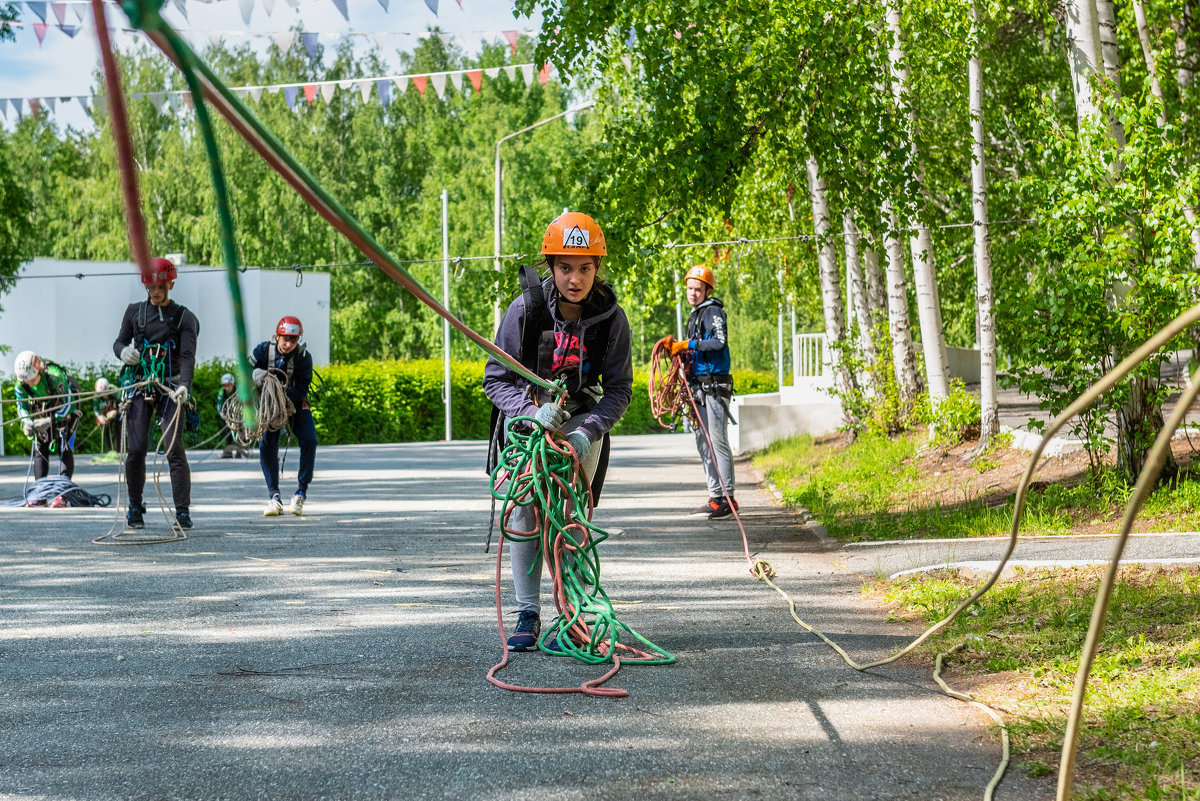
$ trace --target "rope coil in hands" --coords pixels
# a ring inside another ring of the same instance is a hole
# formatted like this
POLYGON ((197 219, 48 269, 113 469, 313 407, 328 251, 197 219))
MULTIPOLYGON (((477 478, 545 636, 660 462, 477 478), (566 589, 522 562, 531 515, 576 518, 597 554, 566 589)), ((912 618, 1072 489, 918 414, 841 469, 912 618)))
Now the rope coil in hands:
POLYGON ((547 432, 533 417, 516 417, 507 422, 507 444, 492 475, 492 496, 503 501, 501 515, 503 536, 497 552, 496 603, 503 659, 486 674, 492 684, 511 691, 545 693, 581 693, 594 696, 625 697, 627 690, 602 687, 625 664, 663 665, 673 663, 675 658, 618 619, 612 603, 600 584, 600 565, 597 548, 609 534, 591 523, 592 503, 590 484, 570 444, 557 433, 547 432), (540 635, 539 648, 544 652, 571 656, 590 665, 613 663, 613 668, 598 678, 570 688, 525 688, 501 682, 495 674, 507 664, 508 656, 500 594, 500 576, 504 540, 537 542, 537 559, 544 559, 553 577, 553 598, 560 617, 540 635), (535 526, 530 531, 513 530, 510 518, 519 507, 530 507, 534 512, 535 526), (546 650, 551 643, 557 651, 546 650))

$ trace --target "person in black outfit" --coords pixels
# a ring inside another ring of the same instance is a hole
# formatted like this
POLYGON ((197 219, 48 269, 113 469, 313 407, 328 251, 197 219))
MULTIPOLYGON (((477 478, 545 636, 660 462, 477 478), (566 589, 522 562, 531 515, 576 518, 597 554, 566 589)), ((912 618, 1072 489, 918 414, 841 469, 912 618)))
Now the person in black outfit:
POLYGON ((143 492, 146 474, 145 466, 152 416, 157 414, 164 435, 177 523, 183 529, 193 528, 190 513, 190 470, 185 453, 184 432, 187 414, 179 406, 188 402, 193 379, 199 323, 194 314, 168 297, 177 277, 176 265, 164 258, 151 259, 150 271, 142 273, 142 282, 147 291, 147 299, 127 306, 113 350, 122 363, 122 383, 127 386, 154 377, 160 382, 133 390, 123 422, 127 444, 125 472, 129 496, 128 527, 138 529, 144 526, 143 492))
MULTIPOLYGON (((269 373, 279 378, 295 410, 286 423, 298 440, 300 452, 297 489, 290 501, 287 511, 298 516, 302 514, 308 487, 313 477, 318 438, 307 396, 313 375, 312 357, 300 340, 304 330, 300 320, 293 316, 283 316, 277 324, 274 339, 260 343, 254 350, 251 360, 254 366, 252 374, 256 386, 262 387, 269 373)), ((279 488, 279 471, 278 446, 282 428, 272 431, 264 429, 260 443, 260 463, 267 485, 269 500, 263 516, 279 516, 283 511, 279 488)))

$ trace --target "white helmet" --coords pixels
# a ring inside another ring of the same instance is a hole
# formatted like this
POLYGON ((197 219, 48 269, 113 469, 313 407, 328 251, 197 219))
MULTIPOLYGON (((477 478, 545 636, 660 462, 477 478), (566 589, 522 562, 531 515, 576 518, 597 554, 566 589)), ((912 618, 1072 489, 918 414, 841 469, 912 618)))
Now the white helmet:
POLYGON ((37 354, 29 350, 19 352, 14 363, 14 373, 17 380, 24 383, 31 381, 41 372, 43 366, 41 361, 37 354))
POLYGON ((221 376, 220 383, 225 384, 234 383, 234 376, 229 373, 225 373, 221 376))
POLYGON ((100 377, 95 383, 94 388, 96 392, 106 392, 112 389, 111 385, 108 379, 104 377, 100 377))

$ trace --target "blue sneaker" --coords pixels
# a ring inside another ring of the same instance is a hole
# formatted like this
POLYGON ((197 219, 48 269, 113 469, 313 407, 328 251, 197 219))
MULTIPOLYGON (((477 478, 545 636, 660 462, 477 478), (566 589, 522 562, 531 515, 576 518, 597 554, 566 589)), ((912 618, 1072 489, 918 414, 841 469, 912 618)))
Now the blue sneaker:
POLYGON ((585 642, 581 642, 573 633, 567 631, 547 635, 542 645, 542 649, 546 652, 552 655, 566 656, 572 654, 560 643, 560 638, 565 637, 577 648, 585 651, 589 645, 585 642))
POLYGON ((540 617, 537 612, 527 611, 521 611, 514 631, 507 641, 507 647, 509 651, 531 651, 537 649, 537 643, 540 630, 540 617))
POLYGON ((144 528, 144 514, 146 510, 143 504, 138 504, 135 505, 131 504, 128 509, 127 514, 127 528, 134 529, 140 529, 144 528))

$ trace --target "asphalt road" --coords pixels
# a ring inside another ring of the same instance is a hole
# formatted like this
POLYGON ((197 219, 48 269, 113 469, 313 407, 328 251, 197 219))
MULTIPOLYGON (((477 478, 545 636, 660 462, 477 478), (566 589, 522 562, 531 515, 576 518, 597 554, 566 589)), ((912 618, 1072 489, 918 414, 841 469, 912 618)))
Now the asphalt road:
MULTIPOLYGON (((208 458, 194 466, 193 531, 185 542, 143 547, 99 547, 89 542, 110 528, 112 510, 0 509, 0 799, 31 799, 506 799, 979 799, 999 757, 998 742, 981 713, 936 691, 927 666, 885 668, 861 675, 793 622, 779 596, 749 576, 734 523, 685 516, 705 495, 698 461, 689 435, 618 438, 597 523, 624 530, 601 546, 604 584, 624 621, 678 657, 673 667, 625 667, 610 684, 628 689, 628 699, 508 693, 485 682, 500 654, 493 599, 494 556, 482 553, 489 512, 481 442, 321 448, 305 517, 262 518, 263 482, 256 462, 208 458)), ((844 555, 802 528, 745 481, 739 495, 753 551, 769 560, 806 617, 862 659, 886 655, 910 635, 860 596, 860 578, 838 566, 844 555)), ((533 652, 516 656, 501 678, 526 685, 575 686, 603 670, 533 652)), ((1050 798, 1054 788, 1014 769, 1001 787, 1000 799, 1050 798)), ((81 465, 75 480, 92 492, 113 492, 116 467, 81 465)), ((0 498, 19 498, 26 460, 0 459, 0 498)), ((166 529, 158 510, 150 508, 151 528, 166 529)), ((506 564, 502 589, 512 602, 506 564)), ((294 449, 284 477, 294 479, 294 449)))

